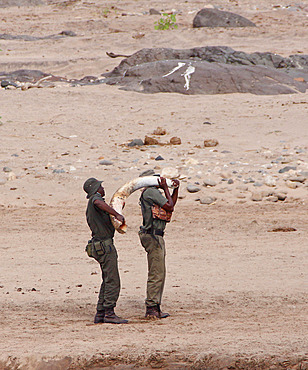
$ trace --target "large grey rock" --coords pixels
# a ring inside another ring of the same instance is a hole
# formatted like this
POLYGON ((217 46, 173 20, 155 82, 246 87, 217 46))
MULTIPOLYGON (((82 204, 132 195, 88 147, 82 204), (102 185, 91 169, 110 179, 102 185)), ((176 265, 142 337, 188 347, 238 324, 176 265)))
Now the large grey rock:
POLYGON ((103 75, 109 77, 122 76, 129 67, 156 61, 171 60, 186 60, 207 61, 211 63, 219 63, 237 65, 245 65, 249 66, 261 65, 281 70, 287 73, 294 75, 298 72, 302 76, 308 77, 308 55, 301 54, 291 55, 288 57, 283 57, 277 54, 266 52, 255 52, 250 54, 241 51, 237 51, 227 46, 207 46, 188 49, 156 48, 145 48, 140 50, 128 57, 122 60, 119 65, 110 72, 103 75))
MULTIPOLYGON (((168 92, 175 92, 183 94, 202 94, 239 93, 250 93, 260 95, 266 95, 287 94, 299 92, 305 92, 308 86, 307 82, 299 82, 287 74, 292 68, 286 68, 293 62, 270 53, 259 53, 247 54, 225 47, 206 47, 185 50, 163 49, 143 49, 122 61, 112 72, 105 74, 107 84, 123 86, 123 89, 147 93, 168 92)), ((303 68, 298 65, 298 70, 294 66, 294 71, 308 77, 308 55, 306 64, 303 68)))
POLYGON ((255 27, 256 25, 252 22, 245 18, 237 14, 226 11, 222 11, 217 9, 212 9, 206 8, 199 11, 196 15, 193 20, 193 28, 206 27, 255 27))
MULTIPOLYGON (((198 94, 248 93, 259 95, 266 95, 289 94, 306 91, 306 84, 296 81, 285 73, 272 69, 261 66, 241 66, 225 65, 218 63, 211 63, 203 61, 178 60, 165 60, 163 61, 146 63, 129 68, 123 77, 118 77, 116 83, 125 87, 125 89, 147 93, 172 92, 191 95, 198 94)), ((113 84, 115 80, 109 81, 107 79, 107 83, 113 84)))

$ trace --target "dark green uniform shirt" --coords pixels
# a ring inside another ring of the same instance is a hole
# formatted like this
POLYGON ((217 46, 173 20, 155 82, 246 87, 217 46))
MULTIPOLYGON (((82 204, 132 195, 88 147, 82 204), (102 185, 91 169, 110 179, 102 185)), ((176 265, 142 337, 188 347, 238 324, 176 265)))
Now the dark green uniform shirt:
POLYGON ((87 222, 92 232, 92 237, 96 240, 105 240, 114 237, 115 229, 111 222, 110 216, 108 212, 102 210, 93 204, 95 200, 104 201, 104 198, 98 193, 96 193, 89 198, 86 214, 87 222))
POLYGON ((153 229, 160 230, 164 230, 166 226, 166 221, 158 219, 153 219, 152 212, 152 208, 151 208, 154 203, 160 206, 160 207, 164 206, 167 202, 167 200, 156 187, 147 187, 143 192, 140 198, 140 202, 143 218, 143 224, 142 229, 149 230, 153 225, 153 229))

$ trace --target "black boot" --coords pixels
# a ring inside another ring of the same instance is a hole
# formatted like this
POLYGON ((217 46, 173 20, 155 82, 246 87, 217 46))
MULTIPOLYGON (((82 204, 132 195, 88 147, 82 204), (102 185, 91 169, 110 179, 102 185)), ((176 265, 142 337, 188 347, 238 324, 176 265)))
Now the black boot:
POLYGON ((94 322, 95 324, 104 323, 105 311, 106 310, 97 310, 94 320, 94 322))
POLYGON ((170 316, 170 314, 169 313, 165 313, 161 312, 160 306, 158 303, 157 308, 161 319, 162 318, 166 318, 170 316))
POLYGON ((161 312, 159 303, 158 305, 152 306, 147 306, 146 308, 146 312, 145 317, 151 319, 152 319, 159 318, 157 319, 165 318, 171 316, 167 313, 165 313, 161 312))
POLYGON ((105 311, 104 323, 122 324, 124 324, 128 323, 128 320, 123 319, 117 316, 114 311, 114 308, 106 308, 105 311))

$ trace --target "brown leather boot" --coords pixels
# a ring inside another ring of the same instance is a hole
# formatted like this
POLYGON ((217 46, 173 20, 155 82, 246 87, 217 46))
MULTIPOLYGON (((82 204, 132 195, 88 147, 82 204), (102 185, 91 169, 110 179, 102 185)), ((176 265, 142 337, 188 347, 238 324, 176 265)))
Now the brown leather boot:
POLYGON ((96 313, 96 314, 94 318, 94 322, 95 324, 104 323, 105 311, 106 310, 98 310, 96 313))
POLYGON ((171 316, 167 313, 165 313, 161 312, 159 303, 158 305, 152 306, 146 306, 146 312, 145 317, 150 319, 154 319, 156 318, 160 319, 165 318, 171 316))
POLYGON ((128 323, 128 320, 123 319, 117 316, 114 311, 114 308, 106 308, 105 310, 104 323, 122 324, 124 324, 128 323))
POLYGON ((161 319, 162 318, 166 318, 170 316, 170 314, 169 313, 165 313, 161 312, 160 306, 158 303, 157 308, 161 319))

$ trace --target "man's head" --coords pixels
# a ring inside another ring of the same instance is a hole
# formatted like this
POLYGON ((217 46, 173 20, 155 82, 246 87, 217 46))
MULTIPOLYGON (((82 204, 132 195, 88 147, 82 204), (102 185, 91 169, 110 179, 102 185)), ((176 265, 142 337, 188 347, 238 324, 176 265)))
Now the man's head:
POLYGON ((86 180, 83 186, 83 190, 87 193, 87 198, 89 198, 97 192, 99 192, 103 197, 104 193, 105 195, 103 187, 101 186, 102 182, 94 178, 90 178, 86 180))

